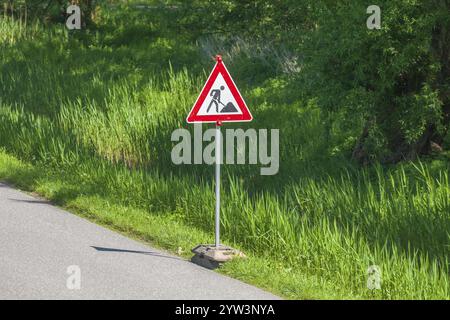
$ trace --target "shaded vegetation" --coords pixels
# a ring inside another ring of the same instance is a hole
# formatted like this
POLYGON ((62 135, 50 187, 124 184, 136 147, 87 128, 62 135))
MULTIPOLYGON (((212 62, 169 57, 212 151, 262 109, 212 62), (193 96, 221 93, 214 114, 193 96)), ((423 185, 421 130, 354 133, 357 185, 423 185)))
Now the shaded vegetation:
MULTIPOLYGON (((89 29, 70 33, 62 25, 36 21, 25 26, 20 20, 4 17, 0 20, 0 144, 5 151, 33 164, 33 173, 8 167, 11 160, 4 156, 0 177, 22 182, 61 204, 81 208, 104 222, 151 239, 154 224, 173 221, 203 236, 192 240, 204 241, 213 228, 214 198, 212 180, 214 168, 207 166, 173 166, 170 159, 172 130, 182 127, 192 129, 184 120, 213 63, 212 55, 222 53, 256 120, 250 124, 228 127, 281 128, 280 173, 272 177, 260 176, 256 166, 225 166, 222 222, 224 241, 241 248, 251 256, 250 262, 237 262, 228 268, 230 273, 292 298, 325 298, 329 296, 351 298, 449 298, 449 240, 450 220, 449 155, 444 152, 417 161, 388 166, 377 165, 375 160, 391 158, 399 148, 390 149, 387 136, 393 128, 411 143, 424 135, 429 121, 446 121, 438 114, 446 101, 441 89, 448 83, 436 80, 442 70, 425 45, 429 34, 408 36, 410 47, 401 42, 396 45, 398 53, 387 53, 398 38, 389 28, 389 13, 383 35, 365 29, 365 8, 358 4, 358 11, 326 2, 304 5, 296 1, 286 1, 286 5, 297 9, 285 11, 265 1, 217 1, 220 5, 202 1, 166 4, 150 2, 142 8, 136 4, 106 3, 95 8, 97 15, 89 29), (409 77, 416 66, 423 66, 430 82, 421 76, 413 90, 397 91, 399 73, 409 77), (382 291, 367 290, 367 267, 379 264, 383 273, 382 291), (357 146, 361 149, 361 162, 375 162, 373 166, 361 167, 349 159, 357 146), (398 103, 398 113, 390 112, 389 122, 375 120, 390 107, 389 102, 398 103), (206 30, 205 9, 221 29, 206 30), (265 282, 258 273, 278 279, 272 285, 265 282), (298 27, 311 32, 301 37, 294 34, 298 27), (355 19, 360 22, 361 29, 351 32, 355 19), (416 40, 421 43, 419 53, 410 51, 417 46, 416 40), (380 58, 385 69, 370 74, 379 67, 380 58), (337 13, 317 18, 319 12, 337 13), (123 213, 107 216, 107 211, 123 213), (408 111, 412 118, 400 116, 408 111)), ((402 12, 414 16, 421 7, 411 4, 402 12)), ((387 10, 393 14, 401 0, 387 10)))

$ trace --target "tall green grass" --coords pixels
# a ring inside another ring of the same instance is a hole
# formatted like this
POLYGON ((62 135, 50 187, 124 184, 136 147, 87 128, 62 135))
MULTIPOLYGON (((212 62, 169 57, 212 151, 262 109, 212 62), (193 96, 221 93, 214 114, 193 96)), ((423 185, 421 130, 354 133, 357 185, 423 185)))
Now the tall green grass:
MULTIPOLYGON (((346 139, 324 125, 322 113, 312 101, 289 103, 278 97, 274 91, 283 90, 283 82, 268 82, 262 87, 243 87, 256 122, 246 126, 281 128, 281 169, 279 175, 272 177, 259 177, 259 168, 248 166, 225 167, 222 214, 223 240, 248 252, 276 261, 287 270, 322 279, 347 296, 358 298, 409 299, 450 299, 449 268, 450 207, 449 166, 447 161, 408 163, 390 168, 358 168, 345 159, 345 154, 329 147, 335 141, 346 139), (382 289, 372 291, 367 288, 367 268, 376 264, 382 269, 382 289)), ((29 26, 26 32, 15 22, 0 20, 0 146, 10 153, 43 166, 55 173, 67 175, 76 192, 107 198, 113 204, 143 209, 150 215, 163 212, 167 217, 208 232, 213 230, 214 197, 212 181, 213 168, 206 166, 173 166, 170 161, 171 144, 170 135, 174 129, 187 126, 184 120, 207 74, 199 70, 209 62, 205 57, 191 72, 188 61, 177 55, 178 49, 167 45, 171 40, 156 36, 149 47, 136 43, 118 47, 113 40, 116 34, 105 31, 107 35, 90 34, 87 40, 69 34, 60 28, 47 29, 43 26, 29 26), (150 62, 142 56, 148 50, 154 58, 163 51, 168 58, 150 62)), ((189 50, 201 52, 192 43, 189 50)), ((66 200, 69 190, 60 198, 66 200)))

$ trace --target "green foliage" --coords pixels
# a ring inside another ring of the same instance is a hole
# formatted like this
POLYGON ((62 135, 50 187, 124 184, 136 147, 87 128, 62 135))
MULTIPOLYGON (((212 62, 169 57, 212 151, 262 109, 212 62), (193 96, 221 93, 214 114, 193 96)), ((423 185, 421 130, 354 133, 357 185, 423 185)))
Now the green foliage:
MULTIPOLYGON (((185 14, 179 22, 185 29, 191 28, 196 36, 208 33, 219 33, 230 38, 238 36, 257 43, 262 41, 277 49, 286 48, 297 55, 301 70, 296 81, 291 78, 292 88, 318 100, 318 105, 328 113, 327 119, 345 119, 351 128, 346 134, 365 136, 358 140, 358 146, 363 149, 364 158, 375 160, 401 159, 428 153, 431 141, 441 144, 450 126, 450 33, 450 3, 442 0, 385 0, 376 2, 381 8, 382 30, 369 30, 366 25, 368 3, 364 1, 287 1, 277 2, 262 0, 235 1, 231 0, 213 1, 172 2, 182 7, 185 14), (371 125, 370 134, 361 134, 366 125, 371 125), (361 127, 353 126, 356 116, 361 127)), ((267 70, 259 70, 256 64, 254 73, 269 75, 267 70)))
MULTIPOLYGON (((240 247, 252 257, 253 274, 238 263, 230 267, 256 278, 271 275, 269 286, 288 297, 309 298, 339 297, 396 299, 400 298, 449 299, 448 277, 449 203, 448 158, 428 163, 412 162, 390 168, 377 166, 364 169, 353 165, 345 154, 358 140, 359 132, 374 115, 394 115, 390 120, 393 130, 401 130, 410 141, 417 139, 424 125, 442 119, 438 112, 443 103, 441 91, 433 80, 439 68, 427 51, 428 33, 416 34, 416 29, 391 29, 398 22, 388 14, 385 27, 379 33, 365 29, 365 7, 359 3, 357 11, 347 11, 351 3, 338 4, 319 2, 304 10, 293 10, 294 16, 310 12, 303 27, 312 33, 301 34, 286 46, 303 52, 298 79, 269 67, 280 51, 267 49, 258 41, 258 50, 243 40, 223 45, 234 48, 225 59, 255 117, 252 128, 281 128, 281 166, 279 176, 262 177, 254 166, 226 166, 223 184, 223 234, 225 243, 240 247), (366 290, 367 266, 377 264, 383 270, 383 285, 380 291, 366 290), (398 91, 397 75, 412 73, 427 78, 409 91, 398 91), (400 38, 416 44, 418 50, 399 42, 400 38), (269 263, 264 264, 253 256, 268 256, 269 263), (314 29, 310 21, 322 21, 314 29), (378 87, 369 91, 367 84, 378 87), (391 102, 395 107, 386 111, 391 102)), ((274 40, 268 46, 287 41, 277 26, 285 16, 267 1, 256 1, 265 9, 252 13, 248 8, 252 2, 223 1, 224 5, 215 7, 213 2, 195 1, 173 7, 158 6, 143 10, 124 5, 100 7, 101 16, 95 29, 77 34, 68 33, 62 25, 46 26, 37 23, 24 28, 16 20, 0 19, 0 144, 6 151, 32 163, 35 170, 19 169, 0 156, 0 177, 29 184, 56 202, 81 209, 103 222, 151 240, 156 238, 166 243, 169 236, 154 225, 181 225, 184 237, 191 231, 200 234, 195 240, 205 241, 213 226, 213 203, 212 168, 208 166, 173 166, 170 160, 171 134, 174 129, 187 126, 184 120, 213 63, 211 56, 217 45, 194 36, 205 30, 193 28, 204 8, 242 14, 229 27, 239 27, 239 21, 256 22, 247 29, 254 33, 263 25, 274 40), (189 7, 200 11, 188 12, 189 7)), ((374 121, 364 145, 374 154, 384 154, 389 140, 386 135, 387 123, 374 121)), ((405 2, 405 18, 423 8, 405 2)), ((400 6, 386 4, 391 11, 402 10, 400 6)), ((219 15, 216 20, 232 21, 219 15)))
MULTIPOLYGON (((450 18, 448 2, 442 1, 378 1, 382 11, 382 30, 368 30, 365 25, 367 3, 363 1, 353 1, 344 3, 319 1, 316 7, 317 25, 309 41, 304 44, 306 60, 305 84, 309 84, 312 94, 320 98, 318 103, 331 112, 340 113, 348 122, 354 122, 355 115, 373 123, 375 127, 372 131, 384 138, 383 152, 395 153, 400 147, 403 141, 410 145, 419 140, 429 126, 448 128, 448 119, 444 119, 443 103, 449 104, 448 86, 450 74, 446 67, 450 59, 448 49, 450 45, 450 18), (437 29, 448 34, 437 39, 437 29)), ((378 157, 380 152, 366 144, 368 153, 378 157)))
POLYGON ((439 128, 442 133, 444 130, 442 122, 442 101, 440 100, 437 92, 432 90, 429 86, 426 86, 415 95, 398 98, 399 104, 407 107, 403 108, 403 113, 399 120, 400 127, 408 143, 412 143, 420 138, 429 123, 435 123, 439 128))
POLYGON ((2 0, 3 4, 0 8, 3 12, 5 14, 18 17, 22 20, 33 20, 59 22, 65 22, 66 12, 67 7, 71 4, 79 5, 82 12, 83 18, 86 19, 88 25, 91 21, 91 16, 94 12, 97 5, 101 2, 97 0, 71 0, 73 1, 60 0, 2 0))

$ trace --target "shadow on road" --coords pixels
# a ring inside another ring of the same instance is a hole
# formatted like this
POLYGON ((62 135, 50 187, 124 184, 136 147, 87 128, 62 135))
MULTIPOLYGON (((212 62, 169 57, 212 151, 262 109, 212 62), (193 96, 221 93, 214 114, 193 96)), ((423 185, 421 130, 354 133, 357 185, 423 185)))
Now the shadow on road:
POLYGON ((16 202, 30 203, 41 204, 52 204, 48 201, 44 200, 28 200, 18 199, 8 198, 8 200, 16 202))
POLYGON ((171 259, 180 260, 184 261, 184 259, 178 257, 166 255, 154 252, 148 251, 141 251, 122 249, 101 247, 91 246, 93 248, 98 251, 103 252, 108 252, 127 253, 131 253, 147 255, 171 259))

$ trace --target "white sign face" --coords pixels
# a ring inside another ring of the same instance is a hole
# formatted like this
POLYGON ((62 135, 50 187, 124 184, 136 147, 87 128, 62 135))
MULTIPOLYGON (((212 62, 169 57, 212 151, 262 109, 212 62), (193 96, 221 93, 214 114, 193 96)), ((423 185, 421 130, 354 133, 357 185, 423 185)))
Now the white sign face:
POLYGON ((211 88, 206 98, 202 104, 197 114, 201 116, 209 115, 230 114, 234 114, 241 115, 242 113, 239 107, 222 74, 218 74, 218 75, 211 88))
POLYGON ((214 122, 218 124, 224 122, 245 122, 252 121, 252 116, 241 95, 224 64, 221 57, 217 55, 216 60, 217 62, 214 68, 188 116, 186 120, 189 123, 212 123, 214 122))

